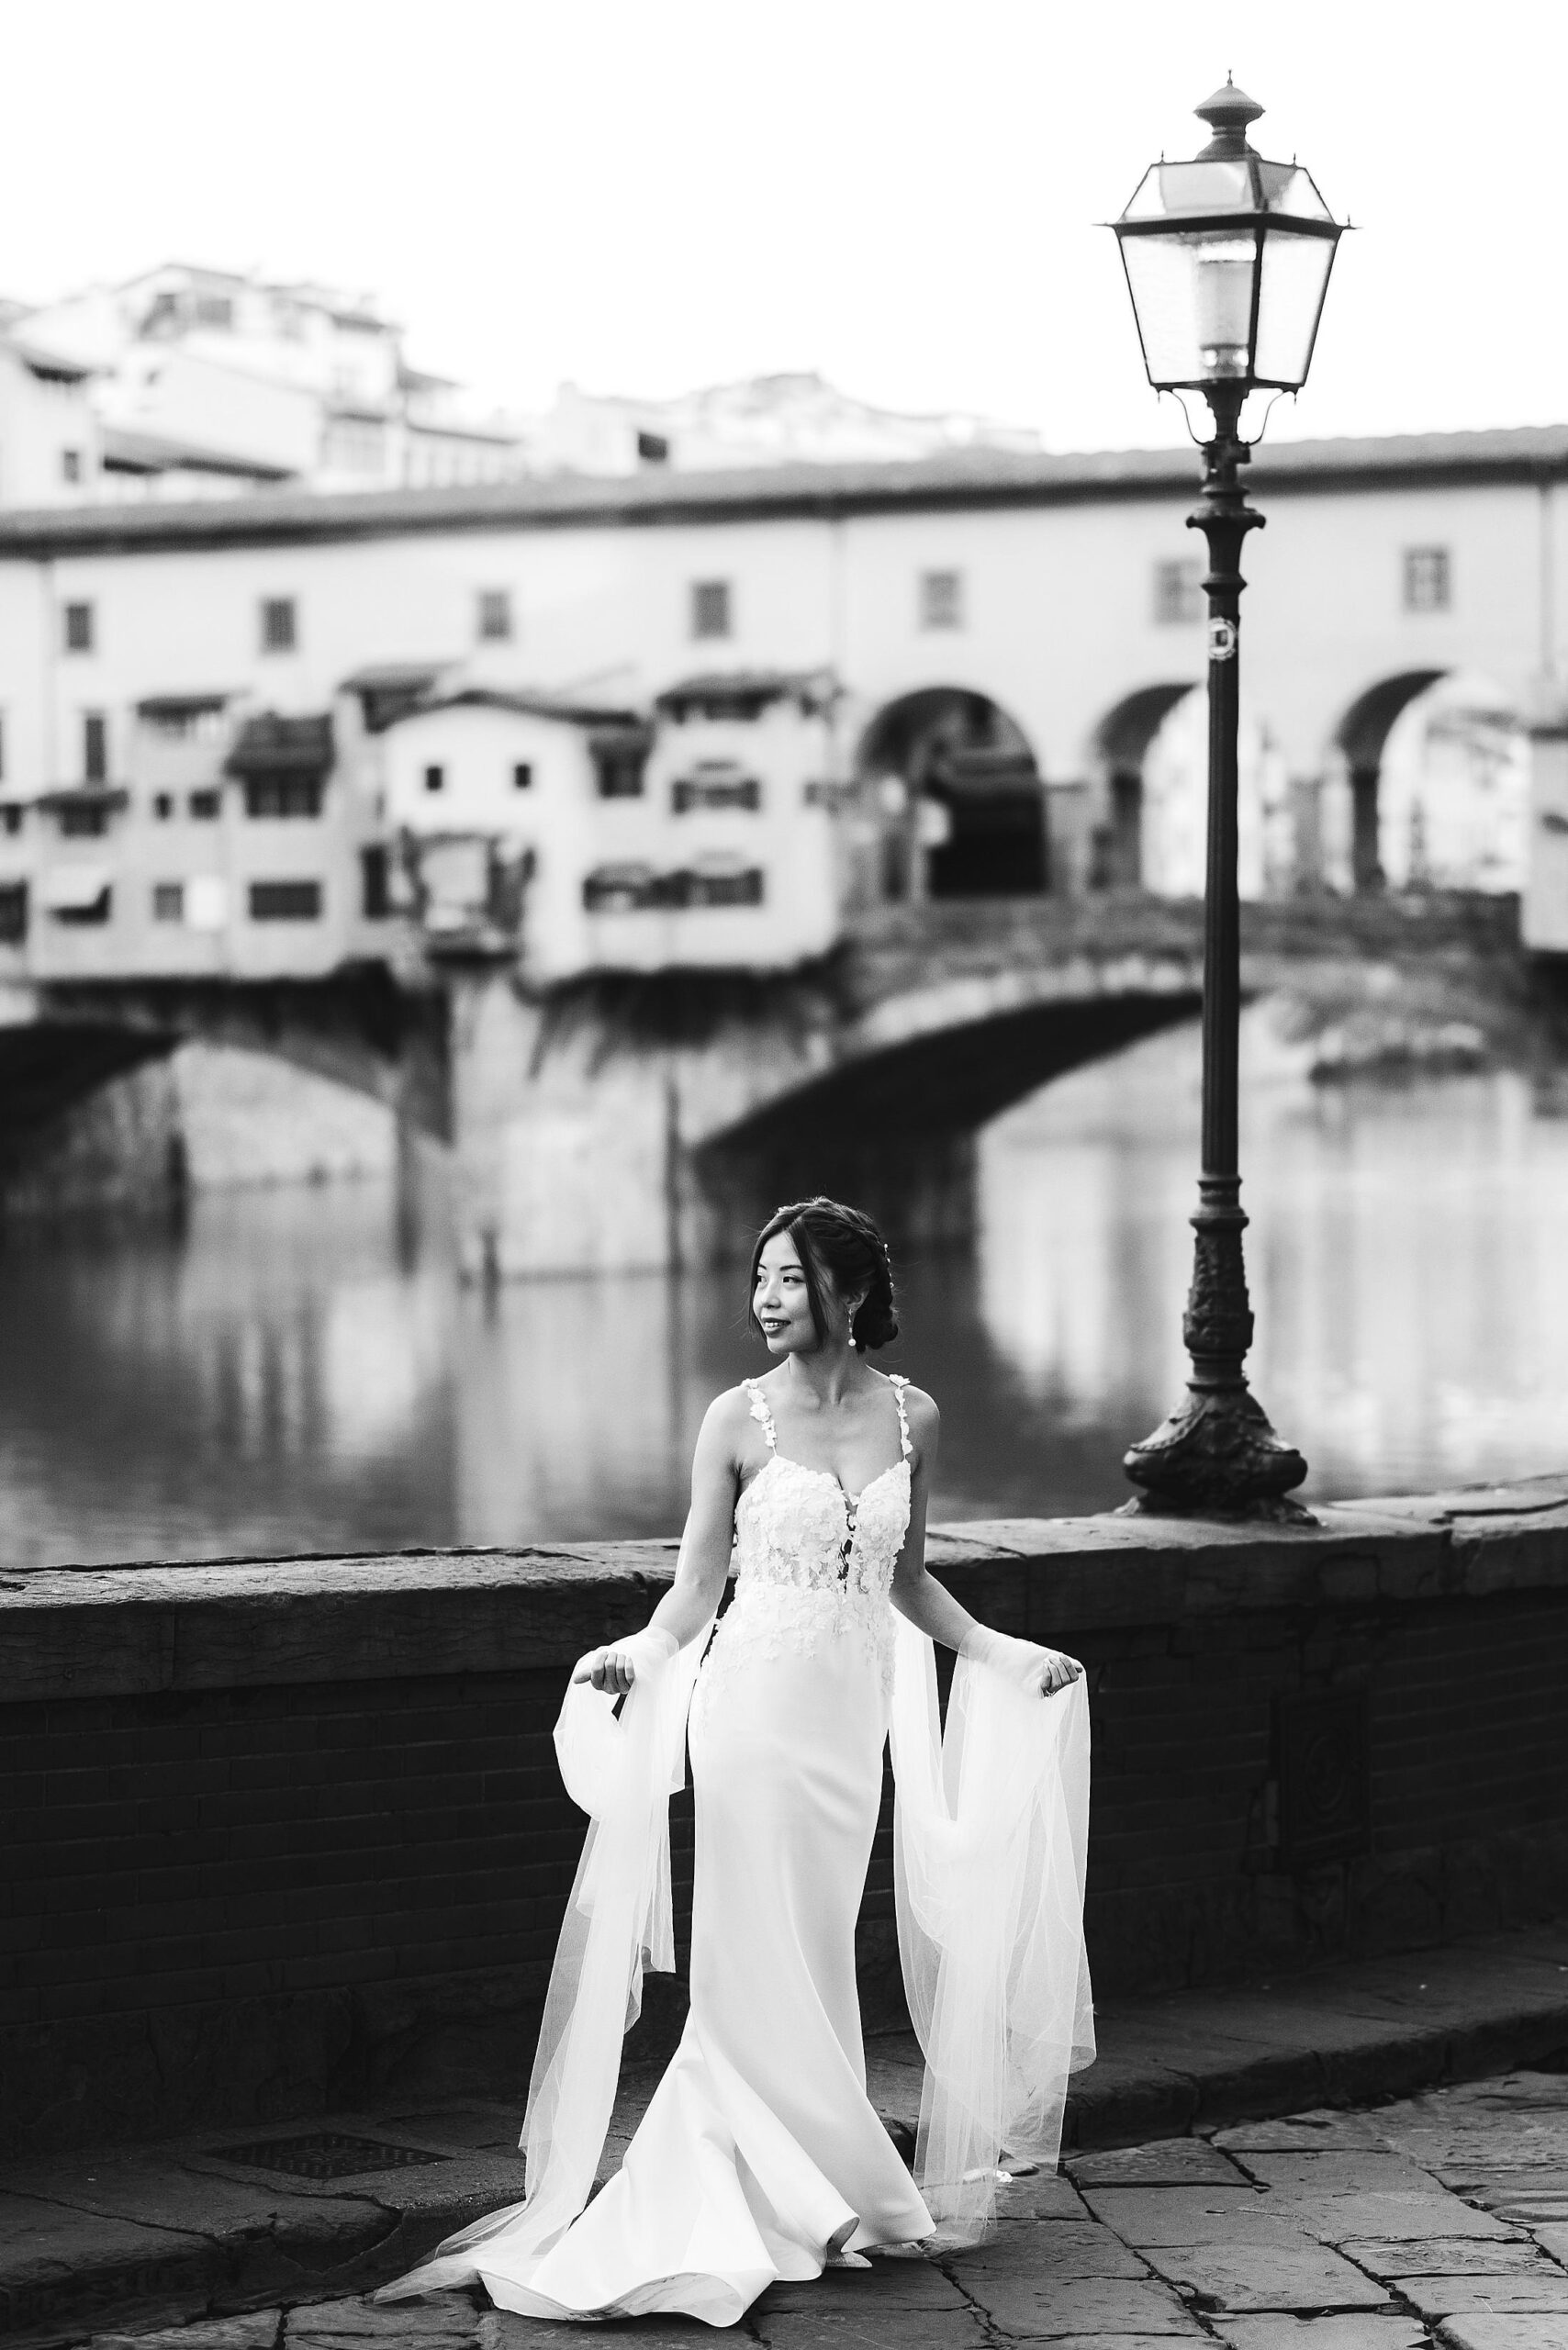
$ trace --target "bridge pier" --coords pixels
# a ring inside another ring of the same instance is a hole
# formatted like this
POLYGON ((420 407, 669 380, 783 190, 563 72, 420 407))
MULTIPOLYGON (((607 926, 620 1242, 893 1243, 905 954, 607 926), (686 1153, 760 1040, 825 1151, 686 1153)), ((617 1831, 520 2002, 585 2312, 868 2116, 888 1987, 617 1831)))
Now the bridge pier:
POLYGON ((974 1231, 974 1134, 921 1127, 890 1132, 879 1118, 824 1117, 804 1094, 800 1118, 790 1117, 789 1097, 830 1049, 822 1033, 801 1032, 799 998, 753 1003, 748 1013, 662 1035, 611 1018, 591 1000, 565 1005, 530 991, 504 967, 474 967, 452 974, 452 1091, 460 1266, 468 1280, 692 1268, 743 1258, 757 1225, 779 1202, 824 1190, 852 1198, 882 1219, 895 1246, 920 1248, 965 1242, 974 1231), (782 1095, 782 1114, 752 1115, 782 1095))

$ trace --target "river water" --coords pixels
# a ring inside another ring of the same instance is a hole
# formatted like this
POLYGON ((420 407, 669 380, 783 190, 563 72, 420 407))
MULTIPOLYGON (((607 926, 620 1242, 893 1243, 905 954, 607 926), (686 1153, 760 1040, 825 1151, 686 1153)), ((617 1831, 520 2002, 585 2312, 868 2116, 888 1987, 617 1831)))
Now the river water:
MULTIPOLYGON (((678 1531, 690 1446, 708 1399, 766 1359, 744 1328, 744 1275, 617 1278, 519 1284, 490 1297, 458 1285, 439 1195, 412 1215, 386 1186, 367 1182, 207 1194, 180 1232, 12 1229, 0 1259, 0 1484, 5 1565, 555 1541, 678 1531)), ((1316 1087, 1261 1020, 1248 1014, 1243 1127, 1249 1273, 1259 1326, 1251 1376, 1271 1418, 1311 1460, 1310 1497, 1400 1493, 1568 1466, 1568 1120, 1550 1116, 1512 1074, 1316 1087)), ((1119 1456, 1180 1398, 1198 1113, 1196 1032, 1182 1029, 1052 1086, 990 1129, 981 1143, 981 1228, 973 1250, 902 1269, 905 1335, 879 1360, 935 1393, 945 1416, 934 1516, 1072 1513, 1125 1499, 1119 1456)))

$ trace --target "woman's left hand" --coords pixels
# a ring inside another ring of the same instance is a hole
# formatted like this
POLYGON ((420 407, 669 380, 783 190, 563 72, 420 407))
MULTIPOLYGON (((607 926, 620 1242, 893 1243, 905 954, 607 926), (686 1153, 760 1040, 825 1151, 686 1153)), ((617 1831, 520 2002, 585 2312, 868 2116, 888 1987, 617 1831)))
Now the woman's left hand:
POLYGON ((1081 1662, 1067 1654, 1050 1650, 1041 1650, 1036 1677, 1036 1684, 1042 1695, 1050 1696, 1082 1678, 1084 1669, 1081 1662))

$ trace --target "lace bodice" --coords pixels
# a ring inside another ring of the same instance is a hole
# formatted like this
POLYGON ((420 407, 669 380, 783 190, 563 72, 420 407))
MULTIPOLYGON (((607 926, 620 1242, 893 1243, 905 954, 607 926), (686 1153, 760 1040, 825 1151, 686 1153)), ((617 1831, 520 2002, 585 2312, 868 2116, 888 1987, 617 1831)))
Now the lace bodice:
POLYGON ((885 1697, 891 1686, 892 1624, 890 1598, 893 1572, 910 1524, 912 1448, 902 1376, 890 1378, 898 1415, 901 1458, 852 1496, 831 1472, 809 1468, 779 1453, 771 1411, 757 1382, 744 1382, 768 1446, 769 1458, 736 1504, 734 1543, 735 1597, 717 1633, 704 1675, 731 1669, 745 1658, 812 1652, 823 1641, 846 1639, 858 1643, 875 1662, 885 1697))

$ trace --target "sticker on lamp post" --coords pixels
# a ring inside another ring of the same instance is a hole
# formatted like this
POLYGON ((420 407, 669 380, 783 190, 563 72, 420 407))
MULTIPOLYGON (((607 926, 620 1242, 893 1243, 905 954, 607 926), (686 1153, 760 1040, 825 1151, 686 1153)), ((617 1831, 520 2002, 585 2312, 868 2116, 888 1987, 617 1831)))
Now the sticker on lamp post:
POLYGON ((1224 618, 1216 618, 1209 621, 1207 639, 1208 657, 1211 662, 1223 662, 1236 657, 1238 644, 1238 629, 1236 621, 1224 618))

